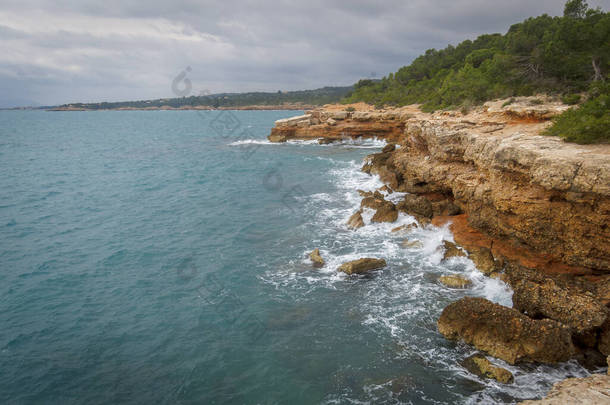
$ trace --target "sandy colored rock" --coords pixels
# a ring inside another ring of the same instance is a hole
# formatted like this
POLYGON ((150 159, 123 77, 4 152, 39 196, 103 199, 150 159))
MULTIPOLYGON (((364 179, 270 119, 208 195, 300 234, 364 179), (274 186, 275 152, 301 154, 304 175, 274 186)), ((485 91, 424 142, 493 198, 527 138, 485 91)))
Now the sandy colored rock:
POLYGON ((437 323, 439 332, 449 339, 454 340, 459 339, 511 364, 532 361, 551 363, 565 361, 571 358, 575 351, 572 343, 569 329, 554 321, 546 319, 540 320, 533 320, 516 310, 493 303, 483 298, 465 297, 451 304, 444 309, 437 323))
POLYGON ((444 240, 443 243, 444 253, 443 260, 445 260, 451 257, 461 257, 466 256, 466 253, 464 252, 460 249, 458 247, 455 243, 448 241, 444 240))
POLYGON ((494 379, 501 383, 506 384, 512 383, 514 380, 513 374, 509 371, 503 368, 493 365, 484 355, 476 354, 465 359, 462 363, 465 368, 472 373, 486 379, 494 379))
POLYGON ((544 399, 538 400, 531 400, 520 402, 520 404, 527 405, 559 405, 578 404, 597 405, 610 404, 610 376, 601 374, 595 374, 584 378, 569 378, 554 384, 552 388, 544 399))
POLYGON ((438 278, 439 282, 446 286, 450 288, 464 289, 472 285, 472 281, 467 278, 457 275, 446 275, 438 278))
POLYGON ((512 299, 514 308, 534 318, 544 317, 558 321, 570 327, 575 333, 582 333, 600 327, 607 318, 608 312, 607 308, 596 299, 593 295, 580 293, 561 287, 550 278, 541 283, 537 283, 529 280, 521 280, 513 285, 514 292, 512 299))
MULTIPOLYGON (((462 211, 468 225, 495 243, 487 244, 497 265, 503 260, 517 260, 524 266, 551 272, 571 271, 581 274, 610 274, 610 180, 610 145, 578 145, 565 142, 559 138, 538 135, 550 124, 548 120, 568 108, 548 97, 537 96, 518 99, 507 105, 501 99, 486 103, 484 107, 474 108, 466 115, 453 111, 422 112, 416 105, 377 111, 371 106, 360 104, 354 107, 355 111, 333 126, 321 125, 298 126, 294 121, 323 122, 331 116, 327 113, 345 110, 346 105, 329 105, 314 110, 290 123, 280 122, 272 129, 270 139, 275 140, 333 138, 377 138, 401 145, 398 149, 371 155, 363 167, 364 172, 381 175, 393 190, 426 197, 430 205, 423 201, 410 201, 406 209, 418 211, 417 216, 423 221, 430 216, 429 208, 434 215, 456 215, 462 211), (430 198, 431 194, 447 196, 445 201, 430 198), (533 102, 539 98, 543 103, 533 102)), ((606 302, 610 304, 610 290, 606 289, 606 302)), ((492 263, 488 259, 485 267, 490 268, 492 263)), ((456 239, 467 250, 467 246, 456 239)))
POLYGON ((310 260, 312 261, 313 267, 320 268, 324 266, 325 262, 323 258, 321 256, 318 248, 314 249, 309 255, 310 260))
POLYGON ((473 261, 477 269, 484 274, 488 275, 496 271, 501 270, 495 261, 490 249, 484 248, 472 249, 474 250, 469 251, 468 257, 473 261))
POLYGON ((371 223, 390 222, 395 222, 398 217, 398 212, 395 207, 393 203, 385 201, 386 203, 379 206, 371 219, 371 223))
POLYGON ((356 274, 362 274, 367 272, 371 270, 382 268, 386 266, 386 262, 384 259, 370 258, 362 258, 360 259, 344 263, 337 269, 349 275, 356 274))
POLYGON ((401 211, 405 212, 409 214, 423 217, 428 218, 432 217, 433 212, 431 202, 427 198, 420 196, 412 194, 406 194, 403 201, 397 204, 397 209, 401 211))
POLYGON ((365 224, 361 214, 363 212, 360 210, 355 213, 348 219, 347 223, 346 223, 349 228, 353 229, 357 229, 363 227, 365 224))

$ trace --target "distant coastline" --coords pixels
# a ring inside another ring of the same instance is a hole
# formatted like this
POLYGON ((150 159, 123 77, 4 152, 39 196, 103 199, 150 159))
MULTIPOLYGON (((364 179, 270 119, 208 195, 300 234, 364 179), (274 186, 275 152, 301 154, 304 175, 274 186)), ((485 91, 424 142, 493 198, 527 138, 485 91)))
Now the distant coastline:
POLYGON ((238 106, 217 107, 205 106, 188 106, 174 107, 170 106, 138 107, 127 107, 105 108, 90 108, 65 106, 46 108, 32 108, 50 111, 146 111, 169 110, 242 110, 307 110, 319 107, 315 105, 289 104, 283 104, 281 105, 260 105, 238 106))

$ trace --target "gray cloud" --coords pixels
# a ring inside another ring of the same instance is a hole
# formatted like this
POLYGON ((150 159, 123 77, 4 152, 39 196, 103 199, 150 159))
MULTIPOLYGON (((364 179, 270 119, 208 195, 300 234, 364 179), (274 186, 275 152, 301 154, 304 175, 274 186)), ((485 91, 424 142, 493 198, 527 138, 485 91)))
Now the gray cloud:
MULTIPOLYGON (((528 17, 542 14, 561 15, 564 0, 515 0, 511 1, 467 0, 390 0, 383 2, 364 1, 312 0, 307 2, 252 0, 199 1, 189 0, 143 2, 110 0, 102 2, 67 0, 3 0, 0 11, 0 106, 31 104, 53 104, 81 101, 105 101, 171 97, 171 80, 188 65, 193 69, 189 74, 195 90, 228 91, 269 91, 313 88, 328 85, 347 85, 374 73, 380 77, 399 68, 427 49, 444 47, 484 33, 505 32, 511 25, 528 17)), ((610 0, 590 0, 590 4, 608 10, 610 0)))

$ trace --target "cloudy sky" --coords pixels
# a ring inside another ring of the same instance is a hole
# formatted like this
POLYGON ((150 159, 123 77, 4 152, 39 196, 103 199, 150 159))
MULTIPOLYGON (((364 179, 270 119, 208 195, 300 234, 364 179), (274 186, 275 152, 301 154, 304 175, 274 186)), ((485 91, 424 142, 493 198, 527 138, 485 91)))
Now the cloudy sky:
MULTIPOLYGON (((275 0, 225 0, 221 1, 171 0, 130 1, 126 0, 1 0, 0 5, 0 107, 20 105, 45 105, 84 101, 112 101, 172 97, 172 80, 188 66, 194 94, 208 89, 212 92, 269 91, 317 88, 327 85, 348 85, 364 77, 380 77, 399 68, 427 49, 440 48, 483 33, 506 32, 510 25, 527 17, 543 14, 562 15, 564 0, 389 0, 385 1, 345 0, 319 0, 297 1, 275 0)), ((610 0, 589 0, 590 5, 610 9, 610 0)))

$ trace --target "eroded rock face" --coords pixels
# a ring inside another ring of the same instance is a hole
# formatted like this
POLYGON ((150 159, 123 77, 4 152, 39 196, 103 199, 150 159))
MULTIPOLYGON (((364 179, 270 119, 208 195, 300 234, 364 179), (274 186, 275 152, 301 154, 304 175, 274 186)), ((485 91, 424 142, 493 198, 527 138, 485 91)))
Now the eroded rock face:
POLYGON ((424 197, 411 194, 406 194, 403 201, 397 204, 397 209, 412 215, 419 216, 427 218, 431 218, 433 213, 432 207, 432 203, 428 199, 424 197))
POLYGON ((309 255, 311 262, 312 260, 313 267, 320 268, 324 266, 325 262, 323 258, 321 257, 319 249, 316 248, 316 249, 312 251, 309 255))
MULTIPOLYGON (((494 259, 494 267, 505 260, 517 260, 524 266, 551 272, 568 271, 583 274, 610 273, 610 145, 579 145, 567 143, 558 138, 538 135, 548 124, 548 119, 570 108, 543 96, 541 104, 533 98, 520 98, 508 105, 503 100, 490 102, 466 115, 449 111, 427 114, 412 106, 377 111, 371 107, 355 105, 355 112, 346 113, 346 106, 328 106, 308 112, 305 116, 279 123, 272 130, 270 140, 377 137, 401 146, 395 149, 389 145, 384 151, 370 156, 362 170, 378 176, 394 190, 415 195, 397 208, 415 215, 423 225, 433 216, 463 214, 469 226, 497 243, 487 245, 494 259), (334 126, 324 124, 329 118, 337 120, 334 126)), ((472 258, 491 271, 492 263, 488 254, 481 252, 472 258)), ((610 303, 610 288, 605 288, 606 303, 610 303)))
POLYGON ((537 318, 544 317, 558 321, 570 327, 576 333, 580 334, 599 327, 607 320, 608 310, 593 295, 575 292, 561 287, 551 279, 547 279, 540 283, 528 280, 521 280, 513 285, 513 307, 531 317, 537 318))
POLYGON ((594 374, 585 378, 569 378, 555 384, 544 399, 540 400, 530 400, 521 402, 520 404, 527 405, 555 405, 578 404, 606 404, 610 403, 610 376, 601 374, 594 374))
POLYGON ((382 268, 386 266, 386 262, 384 259, 370 258, 362 258, 360 259, 344 263, 337 269, 349 275, 356 274, 363 274, 371 270, 382 268))
POLYGON ((503 368, 493 365, 484 355, 476 354, 465 359, 462 363, 465 368, 472 373, 482 378, 490 379, 494 379, 503 384, 508 384, 513 382, 514 378, 511 372, 503 368))
POLYGON ((453 340, 460 339, 480 350, 484 351, 511 364, 519 362, 534 361, 551 363, 565 361, 572 357, 574 350, 569 329, 554 321, 546 319, 540 320, 533 320, 516 310, 493 303, 483 298, 466 297, 451 304, 444 309, 438 321, 439 332, 449 339, 453 340))

